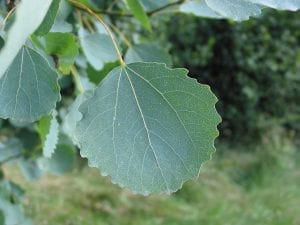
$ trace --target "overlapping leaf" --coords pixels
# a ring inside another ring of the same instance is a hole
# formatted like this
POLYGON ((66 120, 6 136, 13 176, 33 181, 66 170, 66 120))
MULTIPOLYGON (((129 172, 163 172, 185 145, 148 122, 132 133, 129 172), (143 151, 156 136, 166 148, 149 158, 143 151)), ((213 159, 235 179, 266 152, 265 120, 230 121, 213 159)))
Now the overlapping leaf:
POLYGON ((143 7, 139 1, 140 0, 126 0, 126 2, 129 8, 132 13, 140 22, 146 29, 151 30, 151 25, 148 17, 143 7))
POLYGON ((21 142, 17 139, 16 138, 12 138, 0 143, 0 163, 7 160, 8 159, 17 157, 21 154, 23 150, 23 146, 21 142))
POLYGON ((2 37, 0 35, 0 50, 1 50, 5 43, 2 37))
POLYGON ((201 164, 208 159, 214 150, 213 142, 218 134, 216 127, 220 120, 215 108, 216 99, 208 86, 199 84, 194 80, 186 76, 187 71, 183 69, 168 69, 164 64, 150 63, 133 63, 123 67, 119 67, 110 72, 95 91, 94 95, 81 105, 79 109, 83 116, 77 125, 75 134, 81 148, 81 155, 88 158, 91 166, 98 167, 102 173, 110 175, 115 183, 128 187, 132 191, 144 194, 155 192, 172 192, 178 190, 185 181, 198 175, 201 164))
POLYGON ((205 1, 188 1, 180 6, 180 11, 183 12, 187 13, 191 13, 197 16, 212 18, 225 18, 210 8, 205 1))
POLYGON ((29 181, 33 181, 39 179, 43 174, 43 172, 39 167, 36 160, 34 160, 22 158, 18 163, 20 169, 24 177, 29 181))
POLYGON ((14 224, 23 225, 32 225, 32 224, 31 220, 25 217, 23 207, 22 209, 21 205, 14 204, 7 200, 5 200, 0 197, 0 209, 3 213, 5 215, 4 217, 4 221, 5 221, 4 225, 16 225, 14 224))
POLYGON ((11 65, 0 80, 0 118, 8 118, 19 121, 33 122, 37 120, 42 116, 48 114, 55 106, 60 97, 58 82, 58 74, 40 54, 29 48, 23 47, 18 54, 11 65))
POLYGON ((41 119, 38 124, 37 123, 36 129, 38 132, 42 141, 43 147, 43 155, 50 158, 55 151, 57 143, 58 143, 59 129, 59 125, 56 117, 58 113, 54 110, 51 115, 48 115, 42 118, 41 119))
POLYGON ((43 21, 36 31, 35 32, 36 35, 43 35, 47 34, 50 30, 55 20, 55 18, 59 8, 60 0, 52 0, 52 4, 51 4, 47 13, 43 21))
POLYGON ((50 6, 53 0, 42 0, 44 1, 36 0, 22 0, 20 4, 18 4, 16 12, 16 19, 8 33, 8 37, 3 48, 0 53, 0 60, 1 64, 0 69, 0 78, 1 78, 12 62, 17 55, 29 36, 38 28, 47 13, 50 6))
POLYGON ((277 9, 288 10, 296 11, 296 10, 300 9, 300 1, 298 0, 248 0, 253 3, 259 4, 270 7, 277 9))
POLYGON ((80 29, 79 34, 81 46, 86 57, 88 61, 93 67, 96 70, 101 70, 104 66, 104 64, 109 62, 113 62, 117 60, 117 56, 113 45, 111 40, 107 34, 102 34, 98 33, 90 34, 86 33, 83 29, 80 29))
POLYGON ((269 7, 277 9, 286 10, 292 10, 294 11, 300 9, 300 0, 288 0, 284 1, 276 0, 228 0, 224 1, 214 0, 194 0, 192 1, 188 1, 184 3, 180 6, 180 11, 187 13, 192 13, 198 16, 213 18, 229 18, 237 21, 246 20, 251 17, 255 17, 261 14, 261 9, 264 7, 269 7))
POLYGON ((155 9, 162 7, 170 2, 169 0, 154 0, 156 1, 150 0, 141 0, 141 4, 144 6, 147 11, 157 10, 155 9))
POLYGON ((74 166, 74 165, 76 158, 75 151, 73 147, 73 146, 69 144, 71 143, 65 144, 60 141, 55 151, 55 152, 51 158, 41 158, 38 160, 38 164, 41 169, 55 175, 61 175, 71 170, 74 166))
POLYGON ((140 44, 133 46, 128 49, 126 53, 125 58, 126 63, 141 62, 157 62, 164 63, 168 66, 171 66, 172 63, 170 55, 168 54, 163 50, 159 48, 156 45, 148 43, 150 44, 140 44))

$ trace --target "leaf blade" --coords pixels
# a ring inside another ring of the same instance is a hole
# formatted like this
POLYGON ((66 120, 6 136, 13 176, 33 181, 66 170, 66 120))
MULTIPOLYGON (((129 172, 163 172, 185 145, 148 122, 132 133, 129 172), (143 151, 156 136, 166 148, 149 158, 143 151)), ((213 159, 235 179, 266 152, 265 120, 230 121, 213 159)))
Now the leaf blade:
POLYGON ((41 36, 42 36, 48 33, 53 25, 55 20, 55 18, 59 8, 60 0, 53 0, 45 17, 40 25, 35 32, 36 35, 41 36))
POLYGON ((151 29, 151 25, 148 16, 145 11, 143 7, 139 1, 140 0, 126 0, 128 6, 130 10, 134 16, 146 29, 150 31, 151 29))
POLYGON ((180 69, 171 70, 162 64, 152 63, 135 63, 129 64, 124 68, 120 67, 111 72, 95 91, 95 95, 81 105, 79 109, 83 116, 81 121, 77 123, 75 134, 81 148, 81 156, 89 158, 89 166, 98 167, 103 174, 111 176, 113 181, 135 192, 144 194, 166 192, 170 193, 179 189, 185 181, 197 176, 202 163, 210 158, 212 152, 214 152, 213 141, 218 134, 216 127, 220 120, 215 108, 216 99, 207 86, 197 84, 195 80, 186 77, 186 70, 180 69), (190 109, 197 110, 203 114, 200 119, 193 118, 192 113, 186 112, 190 109), (198 93, 196 98, 191 97, 192 93, 183 94, 190 89, 198 93), (196 104, 197 98, 206 99, 207 103, 196 104), (195 125, 190 124, 191 118, 196 120, 195 125), (174 86, 182 91, 174 93, 174 86), (203 137, 199 140, 193 140, 198 138, 203 137))
POLYGON ((41 116, 49 114, 54 107, 55 109, 56 102, 60 100, 60 97, 58 81, 58 74, 40 54, 33 50, 27 47, 23 47, 19 52, 17 56, 4 75, 0 80, 0 103, 2 107, 0 109, 0 117, 4 119, 10 118, 17 121, 32 122, 38 120, 41 116))
POLYGON ((205 0, 208 6, 219 14, 227 18, 230 18, 237 21, 247 20, 248 19, 252 16, 256 16, 261 14, 261 7, 246 0, 228 0, 224 1, 214 0, 205 0))
POLYGON ((278 0, 249 0, 250 2, 263 5, 269 7, 281 10, 288 10, 295 11, 299 9, 300 9, 300 1, 296 0, 284 0, 286 1, 278 0))

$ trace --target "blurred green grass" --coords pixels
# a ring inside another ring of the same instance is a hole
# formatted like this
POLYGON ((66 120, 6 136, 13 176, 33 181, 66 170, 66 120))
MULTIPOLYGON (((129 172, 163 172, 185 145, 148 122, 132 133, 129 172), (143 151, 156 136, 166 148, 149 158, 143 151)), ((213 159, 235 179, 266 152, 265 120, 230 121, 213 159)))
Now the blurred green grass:
POLYGON ((258 146, 232 146, 227 143, 217 143, 218 152, 211 161, 204 165, 199 178, 184 185, 183 189, 172 195, 155 195, 146 197, 132 194, 128 191, 120 188, 116 185, 110 183, 109 178, 102 178, 97 170, 85 167, 61 177, 47 176, 36 182, 28 182, 21 177, 18 171, 7 169, 6 173, 23 186, 26 191, 25 210, 28 215, 32 217, 35 224, 42 225, 150 225, 160 224, 165 225, 254 225, 300 225, 300 173, 299 152, 290 140, 275 137, 258 146))

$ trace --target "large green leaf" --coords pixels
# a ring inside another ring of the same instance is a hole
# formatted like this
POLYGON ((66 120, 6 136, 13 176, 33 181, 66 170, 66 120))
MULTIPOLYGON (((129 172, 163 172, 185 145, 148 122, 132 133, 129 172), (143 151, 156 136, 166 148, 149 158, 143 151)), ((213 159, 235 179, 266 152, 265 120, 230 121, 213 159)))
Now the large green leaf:
POLYGON ((188 77, 186 69, 169 69, 164 64, 152 63, 133 63, 123 67, 119 67, 110 72, 95 91, 94 95, 82 104, 79 109, 82 114, 82 119, 77 124, 75 134, 81 149, 81 155, 88 158, 90 166, 98 167, 103 175, 110 175, 113 181, 135 192, 145 194, 156 192, 173 192, 179 189, 186 180, 197 177, 202 163, 210 159, 211 155, 214 151, 213 143, 218 134, 217 128, 220 118, 216 111, 215 106, 217 100, 208 86, 199 84, 195 80, 188 77))
POLYGON ((16 19, 8 33, 8 37, 3 48, 0 53, 0 60, 1 64, 0 69, 0 79, 18 54, 23 45, 26 41, 29 36, 36 30, 43 20, 48 11, 49 8, 53 0, 42 0, 44 1, 36 0, 23 0, 17 5, 16 15, 16 19))
POLYGON ((51 5, 43 21, 36 31, 35 32, 36 35, 43 35, 47 34, 50 30, 55 20, 55 18, 59 8, 60 0, 53 0, 51 5))
POLYGON ((149 44, 140 44, 133 46, 128 49, 126 53, 125 58, 126 63, 141 62, 155 62, 164 63, 168 66, 171 66, 172 63, 170 55, 164 51, 164 50, 157 47, 156 45, 148 43, 149 44))
POLYGON ((277 9, 290 10, 294 11, 300 9, 300 1, 298 0, 248 0, 251 2, 263 5, 277 9))
POLYGON ((143 7, 139 1, 140 0, 126 0, 127 4, 128 5, 130 10, 134 16, 134 17, 138 19, 143 26, 148 30, 151 30, 151 25, 148 17, 143 7))
POLYGON ((32 122, 37 120, 42 116, 48 114, 55 106, 57 101, 60 100, 60 96, 58 82, 58 74, 40 54, 29 48, 23 47, 18 54, 11 65, 0 80, 0 117, 5 119, 9 118, 14 120, 32 122))

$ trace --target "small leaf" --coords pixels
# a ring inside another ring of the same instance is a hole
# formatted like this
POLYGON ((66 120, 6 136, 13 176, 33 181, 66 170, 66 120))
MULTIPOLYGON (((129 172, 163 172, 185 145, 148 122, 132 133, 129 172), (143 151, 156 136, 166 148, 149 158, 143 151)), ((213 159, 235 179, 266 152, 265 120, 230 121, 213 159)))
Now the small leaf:
POLYGON ((50 30, 55 20, 55 18, 59 8, 60 0, 52 0, 52 4, 51 4, 49 9, 43 21, 36 31, 35 32, 36 35, 41 36, 47 34, 50 30))
POLYGON ((145 194, 156 192, 173 192, 179 189, 185 181, 198 176, 201 164, 210 159, 211 155, 215 150, 213 145, 214 139, 218 136, 217 125, 221 120, 216 111, 215 106, 217 100, 208 86, 199 84, 195 80, 188 77, 186 69, 168 69, 164 64, 152 63, 133 63, 125 66, 118 67, 111 72, 107 76, 95 90, 94 96, 90 98, 81 105, 79 110, 82 114, 82 118, 77 124, 75 134, 80 146, 82 156, 88 158, 90 166, 99 168, 102 174, 111 176, 113 181, 135 192, 145 194))
POLYGON ((27 47, 23 47, 18 54, 11 65, 0 80, 0 117, 5 119, 8 118, 20 121, 33 122, 37 120, 42 116, 48 114, 55 106, 57 101, 60 100, 60 96, 58 82, 58 74, 40 54, 33 50, 27 47))
POLYGON ((0 60, 1 64, 0 69, 0 80, 5 72, 13 61, 15 57, 19 54, 20 50, 25 43, 28 37, 36 30, 43 20, 48 11, 51 4, 52 0, 42 0, 44 1, 36 0, 22 0, 18 5, 16 11, 16 17, 15 21, 9 31, 7 40, 3 48, 0 53, 0 60))
POLYGON ((58 59, 59 68, 62 73, 67 74, 69 73, 72 65, 74 64, 76 56, 78 55, 78 45, 76 39, 74 35, 70 33, 48 33, 45 37, 46 45, 45 49, 48 54, 53 55, 57 55, 58 59))
POLYGON ((80 112, 78 110, 79 106, 85 101, 92 96, 93 92, 91 91, 85 91, 82 95, 78 96, 71 106, 69 108, 68 113, 64 118, 63 124, 62 128, 64 133, 69 136, 69 137, 73 142, 76 145, 78 145, 78 141, 74 135, 76 124, 81 118, 82 116, 80 112))
POLYGON ((103 69, 105 63, 114 62, 118 59, 118 58, 116 53, 112 42, 108 35, 104 34, 95 33, 93 34, 87 34, 82 28, 79 32, 80 41, 83 52, 86 57, 88 62, 92 65, 94 69, 99 71, 99 70, 103 69))
POLYGON ((171 66, 172 63, 170 55, 163 50, 157 47, 156 45, 152 44, 141 44, 133 46, 132 47, 128 49, 126 53, 125 58, 126 63, 141 62, 155 62, 164 63, 168 66, 171 66))
POLYGON ((45 115, 47 116, 43 116, 36 125, 35 128, 39 135, 42 143, 44 145, 46 138, 47 135, 49 131, 51 120, 52 116, 50 115, 45 115))
POLYGON ((140 22, 147 30, 151 30, 151 25, 148 17, 144 9, 140 3, 139 0, 126 0, 128 6, 130 10, 136 19, 140 21, 140 22))
POLYGON ((50 158, 55 151, 57 143, 58 143, 59 127, 59 125, 56 116, 57 116, 57 112, 54 110, 52 114, 52 116, 50 124, 49 131, 47 135, 44 143, 43 154, 45 157, 49 157, 50 158))
POLYGON ((59 125, 56 117, 58 113, 54 110, 51 115, 43 117, 39 122, 36 127, 36 129, 38 132, 41 138, 43 146, 43 155, 50 158, 53 153, 54 153, 56 146, 58 142, 59 129, 59 125))

